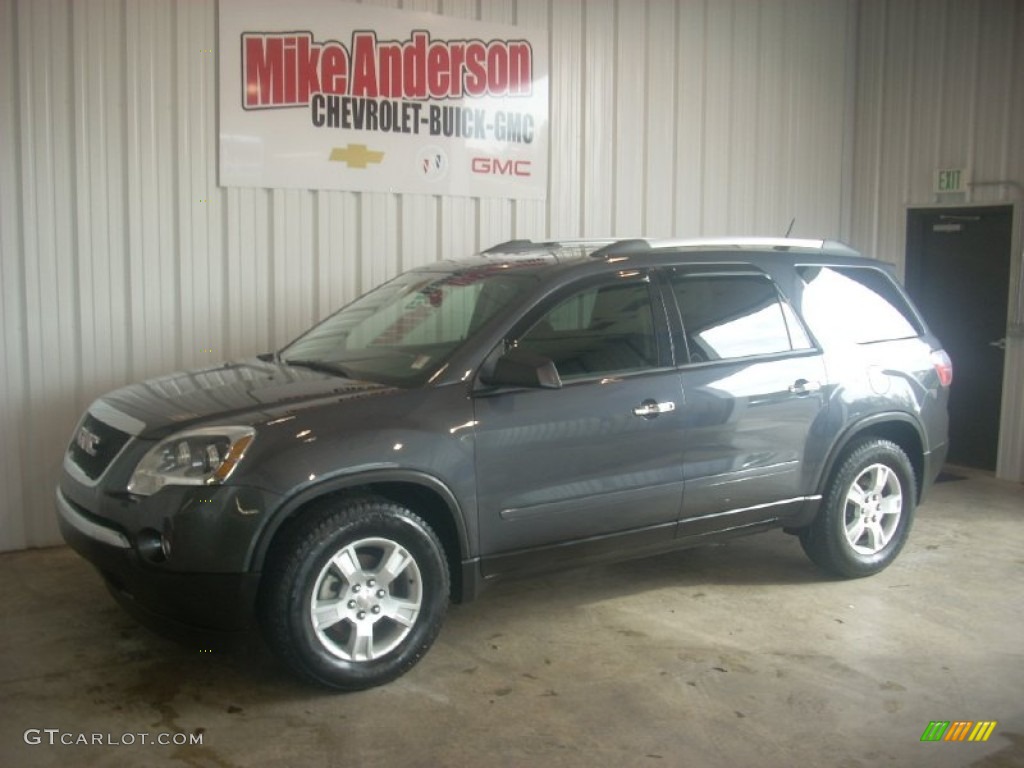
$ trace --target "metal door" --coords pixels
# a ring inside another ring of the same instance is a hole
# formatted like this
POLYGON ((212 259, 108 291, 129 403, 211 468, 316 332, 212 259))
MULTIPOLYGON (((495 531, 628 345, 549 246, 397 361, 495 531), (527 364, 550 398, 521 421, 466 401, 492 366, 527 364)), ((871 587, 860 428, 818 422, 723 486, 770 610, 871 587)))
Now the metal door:
POLYGON ((906 287, 933 332, 937 335, 954 363, 954 380, 949 394, 950 446, 948 461, 954 464, 991 470, 996 467, 1005 353, 1012 228, 1011 206, 911 210, 908 215, 906 287))
POLYGON ((682 498, 681 450, 678 412, 681 396, 679 377, 664 339, 664 312, 647 278, 633 271, 581 290, 571 290, 553 303, 515 345, 553 360, 565 382, 561 389, 526 389, 477 393, 474 399, 480 543, 484 570, 491 573, 529 567, 531 549, 584 542, 588 549, 629 547, 618 535, 632 533, 638 547, 671 539, 682 498))

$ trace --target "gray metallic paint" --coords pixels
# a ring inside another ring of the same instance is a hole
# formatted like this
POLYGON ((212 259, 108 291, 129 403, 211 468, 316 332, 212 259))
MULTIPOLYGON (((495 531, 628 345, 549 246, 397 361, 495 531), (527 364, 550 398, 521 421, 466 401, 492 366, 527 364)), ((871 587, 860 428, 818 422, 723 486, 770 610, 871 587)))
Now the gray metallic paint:
MULTIPOLYGON (((676 366, 668 329, 680 330, 674 307, 657 318, 665 368, 638 375, 572 383, 557 390, 495 390, 476 381, 481 365, 505 339, 514 338, 565 285, 610 272, 603 259, 561 262, 550 258, 537 269, 537 288, 518 306, 493 319, 421 388, 407 389, 345 379, 257 359, 163 377, 109 393, 100 402, 147 426, 126 447, 99 487, 89 487, 65 472, 59 491, 95 524, 106 525, 134 541, 142 528, 168 532, 174 545, 171 562, 135 562, 143 571, 257 574, 274 533, 286 518, 323 494, 373 482, 404 482, 428 487, 446 502, 458 533, 464 597, 473 598, 485 576, 662 550, 768 526, 806 524, 832 466, 851 437, 880 422, 905 421, 939 456, 923 458, 929 483, 944 452, 945 407, 928 355, 939 344, 930 336, 871 350, 874 359, 890 354, 893 364, 868 374, 854 350, 809 351, 768 359, 676 366), (169 486, 149 498, 132 497, 124 491, 132 469, 156 441, 190 425, 251 424, 258 432, 245 460, 225 485, 207 488, 169 486), (630 409, 647 399, 675 401, 677 410, 649 419, 633 416, 630 409), (787 390, 799 377, 822 383, 820 392, 799 396, 787 390)), ((652 288, 665 300, 656 269, 674 264, 755 264, 773 278, 787 299, 799 310, 801 295, 790 254, 708 251, 677 256, 649 251, 620 257, 615 269, 655 270, 652 288)), ((837 256, 828 263, 878 264, 837 256)))

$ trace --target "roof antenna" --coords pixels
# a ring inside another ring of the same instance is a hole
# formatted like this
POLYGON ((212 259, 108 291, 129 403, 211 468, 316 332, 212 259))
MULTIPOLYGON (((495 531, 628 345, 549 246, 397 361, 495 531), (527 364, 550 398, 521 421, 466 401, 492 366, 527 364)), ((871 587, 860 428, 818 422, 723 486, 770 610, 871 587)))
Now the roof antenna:
POLYGON ((795 224, 795 217, 793 217, 788 227, 784 236, 785 238, 789 237, 792 231, 795 224))

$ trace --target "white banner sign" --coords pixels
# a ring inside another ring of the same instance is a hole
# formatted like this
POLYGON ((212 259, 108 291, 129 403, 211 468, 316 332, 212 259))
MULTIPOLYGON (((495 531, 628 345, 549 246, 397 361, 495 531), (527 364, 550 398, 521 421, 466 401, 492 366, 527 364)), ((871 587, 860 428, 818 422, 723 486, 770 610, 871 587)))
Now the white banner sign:
POLYGON ((548 66, 546 34, 516 27, 323 0, 219 0, 220 182, 223 186, 324 189, 543 199, 547 188, 548 66))

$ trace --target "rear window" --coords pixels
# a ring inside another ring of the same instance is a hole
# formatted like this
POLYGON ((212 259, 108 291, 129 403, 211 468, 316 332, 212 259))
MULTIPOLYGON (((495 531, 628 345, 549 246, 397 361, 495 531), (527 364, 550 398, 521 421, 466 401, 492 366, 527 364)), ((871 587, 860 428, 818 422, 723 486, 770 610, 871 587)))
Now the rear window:
POLYGON ((890 276, 881 270, 868 267, 842 267, 802 266, 797 269, 805 285, 802 306, 803 315, 813 332, 859 344, 863 344, 919 337, 923 330, 904 296, 890 276))

